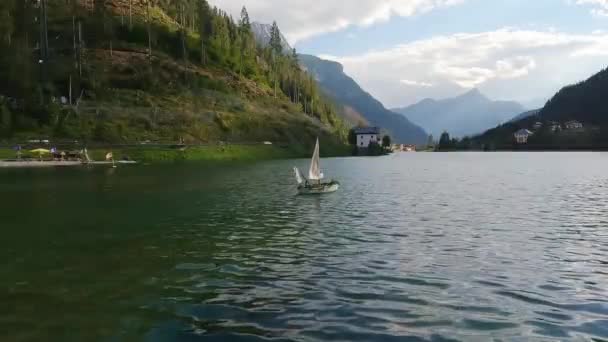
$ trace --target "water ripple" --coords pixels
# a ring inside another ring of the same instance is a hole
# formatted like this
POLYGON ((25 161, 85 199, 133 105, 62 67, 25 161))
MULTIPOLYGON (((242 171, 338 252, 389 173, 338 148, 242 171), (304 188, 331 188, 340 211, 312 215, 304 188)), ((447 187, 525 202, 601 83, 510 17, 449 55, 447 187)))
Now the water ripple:
POLYGON ((10 224, 0 249, 4 261, 0 281, 9 293, 0 292, 1 302, 18 309, 0 317, 0 322, 16 322, 23 332, 9 334, 7 340, 28 340, 27 332, 34 331, 53 340, 139 340, 160 341, 447 341, 608 340, 608 175, 608 154, 510 154, 419 154, 323 160, 323 166, 344 184, 338 193, 321 197, 296 197, 291 172, 293 165, 305 169, 307 160, 277 161, 252 165, 207 166, 188 165, 127 169, 111 174, 89 172, 62 178, 44 173, 22 183, 53 184, 38 192, 23 192, 5 180, 11 203, 5 203, 3 222, 10 224), (62 220, 55 214, 71 207, 81 208, 73 221, 62 220), (60 307, 66 316, 49 314, 60 307), (38 217, 46 217, 42 229, 38 217), (65 336, 59 330, 78 334, 65 336))

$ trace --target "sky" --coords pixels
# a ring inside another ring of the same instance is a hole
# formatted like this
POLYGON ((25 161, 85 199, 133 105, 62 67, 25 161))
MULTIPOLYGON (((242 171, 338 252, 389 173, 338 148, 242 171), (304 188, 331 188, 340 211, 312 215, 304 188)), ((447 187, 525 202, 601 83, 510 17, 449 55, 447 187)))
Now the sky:
POLYGON ((311 54, 342 63, 346 73, 389 108, 405 106, 427 98, 444 98, 456 96, 476 87, 493 100, 517 100, 529 109, 539 107, 563 86, 581 81, 608 66, 608 0, 239 0, 209 0, 216 5, 238 18, 242 5, 246 6, 253 20, 265 23, 275 20, 290 43, 301 53, 311 54))

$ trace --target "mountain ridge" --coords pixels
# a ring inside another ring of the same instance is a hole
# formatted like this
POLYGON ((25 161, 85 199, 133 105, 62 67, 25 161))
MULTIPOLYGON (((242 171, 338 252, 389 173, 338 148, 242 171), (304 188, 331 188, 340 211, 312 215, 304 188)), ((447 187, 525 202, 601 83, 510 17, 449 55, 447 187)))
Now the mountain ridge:
POLYGON ((415 144, 421 145, 427 142, 428 135, 422 128, 414 124, 404 116, 393 112, 385 108, 383 104, 362 88, 349 76, 344 73, 344 68, 340 63, 333 61, 327 61, 315 56, 302 54, 299 57, 300 62, 306 69, 309 73, 313 74, 323 90, 333 99, 343 105, 352 108, 362 115, 371 125, 378 126, 389 132, 395 142, 415 144))
POLYGON ((404 115, 412 121, 437 137, 444 131, 448 131, 452 135, 456 137, 463 137, 481 133, 490 128, 510 120, 516 115, 526 110, 522 105, 513 101, 492 101, 475 88, 455 97, 440 100, 432 99, 424 99, 417 103, 406 107, 390 109, 395 112, 404 115))

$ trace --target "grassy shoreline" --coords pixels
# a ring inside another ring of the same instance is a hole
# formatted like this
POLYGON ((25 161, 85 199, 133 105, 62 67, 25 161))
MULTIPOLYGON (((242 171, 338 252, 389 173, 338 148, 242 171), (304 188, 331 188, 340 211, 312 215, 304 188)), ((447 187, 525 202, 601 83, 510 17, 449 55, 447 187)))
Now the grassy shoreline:
MULTIPOLYGON (((139 162, 152 163, 182 162, 187 161, 230 162, 238 161, 249 162, 263 160, 284 159, 310 157, 311 152, 304 146, 284 147, 273 145, 214 145, 212 146, 205 146, 189 147, 183 151, 178 149, 155 147, 136 147, 116 148, 110 147, 89 149, 89 156, 94 160, 104 160, 106 153, 111 151, 117 160, 126 157, 139 162)), ((330 146, 321 153, 323 157, 351 156, 351 148, 348 146, 330 146)), ((0 159, 13 159, 16 155, 14 150, 3 148, 0 152, 0 159)), ((24 151, 24 157, 28 157, 28 153, 24 151)))

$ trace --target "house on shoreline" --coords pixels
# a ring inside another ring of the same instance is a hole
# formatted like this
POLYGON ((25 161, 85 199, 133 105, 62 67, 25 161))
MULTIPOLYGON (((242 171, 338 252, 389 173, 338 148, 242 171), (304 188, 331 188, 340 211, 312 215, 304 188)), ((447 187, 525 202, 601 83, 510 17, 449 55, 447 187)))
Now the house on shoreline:
POLYGON ((354 132, 357 138, 357 142, 356 145, 358 149, 368 149, 371 143, 380 144, 381 140, 380 139, 380 129, 377 127, 366 127, 364 128, 355 128, 354 132))

